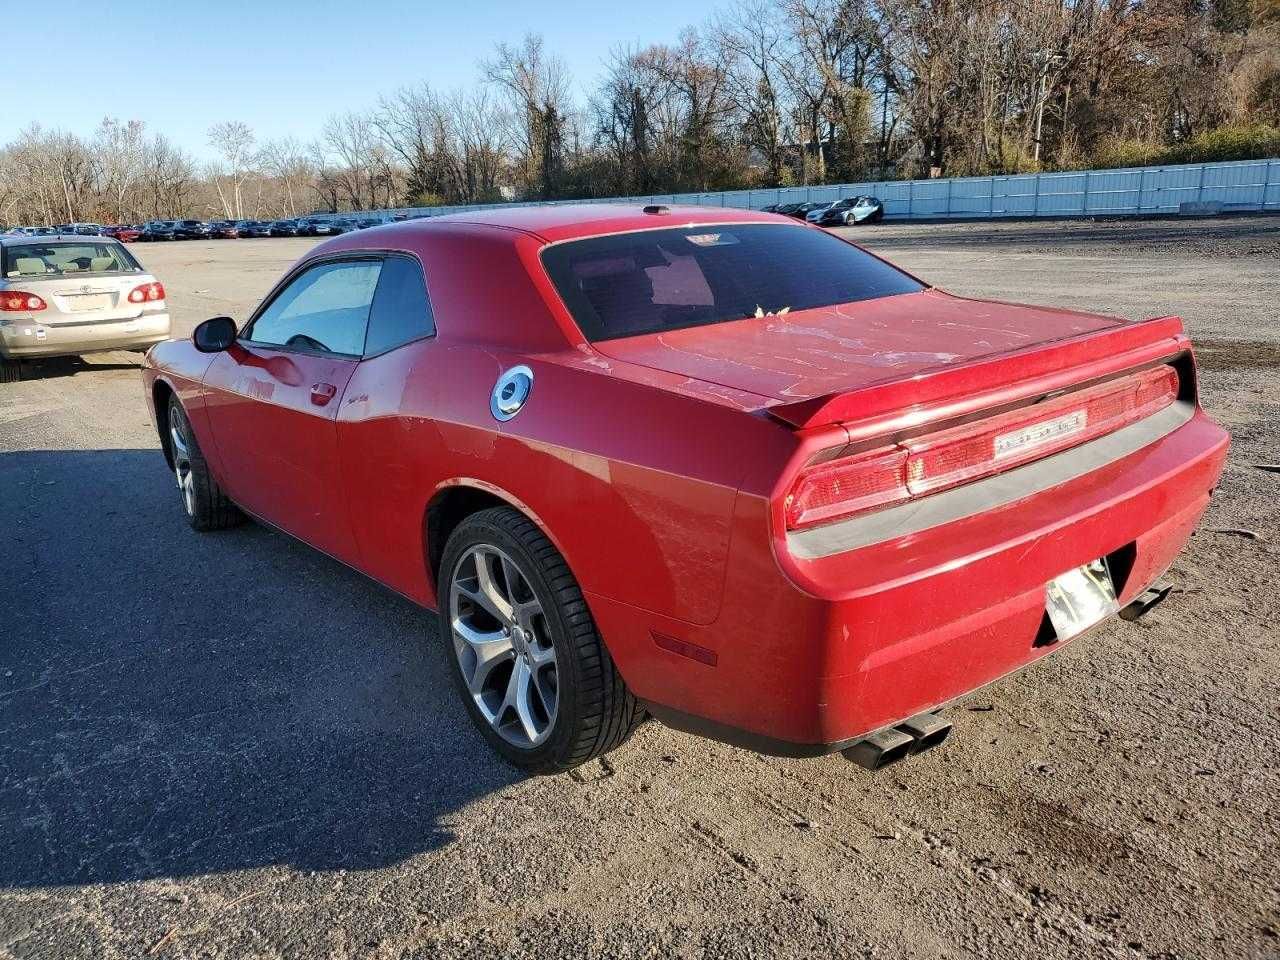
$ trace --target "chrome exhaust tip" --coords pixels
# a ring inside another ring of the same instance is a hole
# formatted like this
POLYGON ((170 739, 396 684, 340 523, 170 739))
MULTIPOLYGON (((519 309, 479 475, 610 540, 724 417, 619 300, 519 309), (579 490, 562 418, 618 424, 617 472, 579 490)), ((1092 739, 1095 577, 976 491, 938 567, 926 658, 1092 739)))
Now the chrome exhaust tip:
POLYGON ((911 755, 914 739, 911 735, 896 728, 889 728, 872 734, 842 751, 842 755, 848 760, 866 769, 874 771, 898 762, 911 755))
POLYGON ((875 771, 941 745, 948 737, 952 729, 952 723, 933 713, 923 713, 907 719, 892 727, 877 731, 841 751, 846 759, 869 770, 875 771))
POLYGON ((898 725, 897 729, 913 737, 911 753, 917 754, 941 745, 948 737, 952 729, 952 723, 937 714, 923 713, 910 718, 898 725))

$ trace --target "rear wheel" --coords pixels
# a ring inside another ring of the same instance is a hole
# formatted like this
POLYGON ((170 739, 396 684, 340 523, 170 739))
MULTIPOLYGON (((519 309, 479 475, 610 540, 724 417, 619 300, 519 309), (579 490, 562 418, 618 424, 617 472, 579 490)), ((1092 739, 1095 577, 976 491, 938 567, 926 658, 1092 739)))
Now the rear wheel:
POLYGON ((17 359, 6 357, 0 357, 0 383, 18 382, 21 378, 22 369, 21 364, 17 359))
POLYGON ((441 564, 440 616, 442 632, 454 663, 454 676, 468 712, 487 741, 511 763, 528 771, 547 773, 565 771, 616 748, 627 739, 643 719, 643 711, 622 680, 594 624, 578 584, 557 550, 535 525, 513 508, 501 507, 481 511, 464 520, 448 539, 441 564))
POLYGON ((192 527, 201 532, 230 528, 244 522, 245 516, 221 490, 209 471, 189 421, 179 400, 175 396, 170 398, 168 409, 168 438, 174 473, 184 510, 192 527))

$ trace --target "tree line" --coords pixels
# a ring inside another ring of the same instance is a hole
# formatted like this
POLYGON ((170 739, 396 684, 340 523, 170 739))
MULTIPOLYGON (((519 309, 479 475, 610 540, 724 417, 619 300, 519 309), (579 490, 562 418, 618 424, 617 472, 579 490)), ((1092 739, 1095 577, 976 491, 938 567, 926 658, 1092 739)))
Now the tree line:
POLYGON ((86 220, 125 222, 180 216, 261 218, 330 210, 700 191, 1255 157, 1280 153, 1280 0, 738 0, 702 25, 687 28, 675 43, 614 48, 586 97, 579 97, 563 61, 538 34, 496 44, 467 90, 441 91, 424 82, 386 93, 365 110, 330 116, 311 142, 265 137, 238 120, 215 123, 207 132, 213 160, 201 163, 140 120, 107 119, 87 136, 30 126, 0 149, 0 222, 42 224, 86 220))

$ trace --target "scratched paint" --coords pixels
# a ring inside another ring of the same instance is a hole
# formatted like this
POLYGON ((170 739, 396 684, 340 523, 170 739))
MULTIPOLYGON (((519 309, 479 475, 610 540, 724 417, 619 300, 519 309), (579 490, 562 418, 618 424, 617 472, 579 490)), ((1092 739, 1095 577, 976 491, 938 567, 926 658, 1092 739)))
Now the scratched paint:
POLYGON ((781 400, 804 400, 883 381, 886 375, 913 377, 953 365, 1122 324, 1119 318, 994 302, 977 302, 932 291, 772 316, 757 317, 597 343, 593 347, 608 358, 781 400))

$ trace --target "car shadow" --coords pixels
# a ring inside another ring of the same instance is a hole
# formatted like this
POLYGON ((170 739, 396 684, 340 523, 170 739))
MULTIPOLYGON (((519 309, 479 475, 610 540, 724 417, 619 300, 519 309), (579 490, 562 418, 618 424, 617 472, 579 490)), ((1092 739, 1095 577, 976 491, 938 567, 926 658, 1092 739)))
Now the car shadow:
POLYGON ((138 353, 135 360, 121 362, 118 358, 130 355, 117 350, 110 355, 114 359, 107 359, 105 355, 91 355, 93 359, 76 356, 55 357, 23 360, 21 366, 21 380, 25 381, 74 376, 78 374, 115 370, 138 370, 142 360, 142 354, 138 353))
POLYGON ((305 546, 254 524, 206 536, 189 529, 158 450, 105 450, 0 453, 0 597, 0 822, 0 886, 24 887, 180 877, 274 864, 312 870, 381 868, 451 842, 451 816, 473 800, 518 781, 520 774, 500 761, 473 729, 454 691, 432 615, 305 546))

